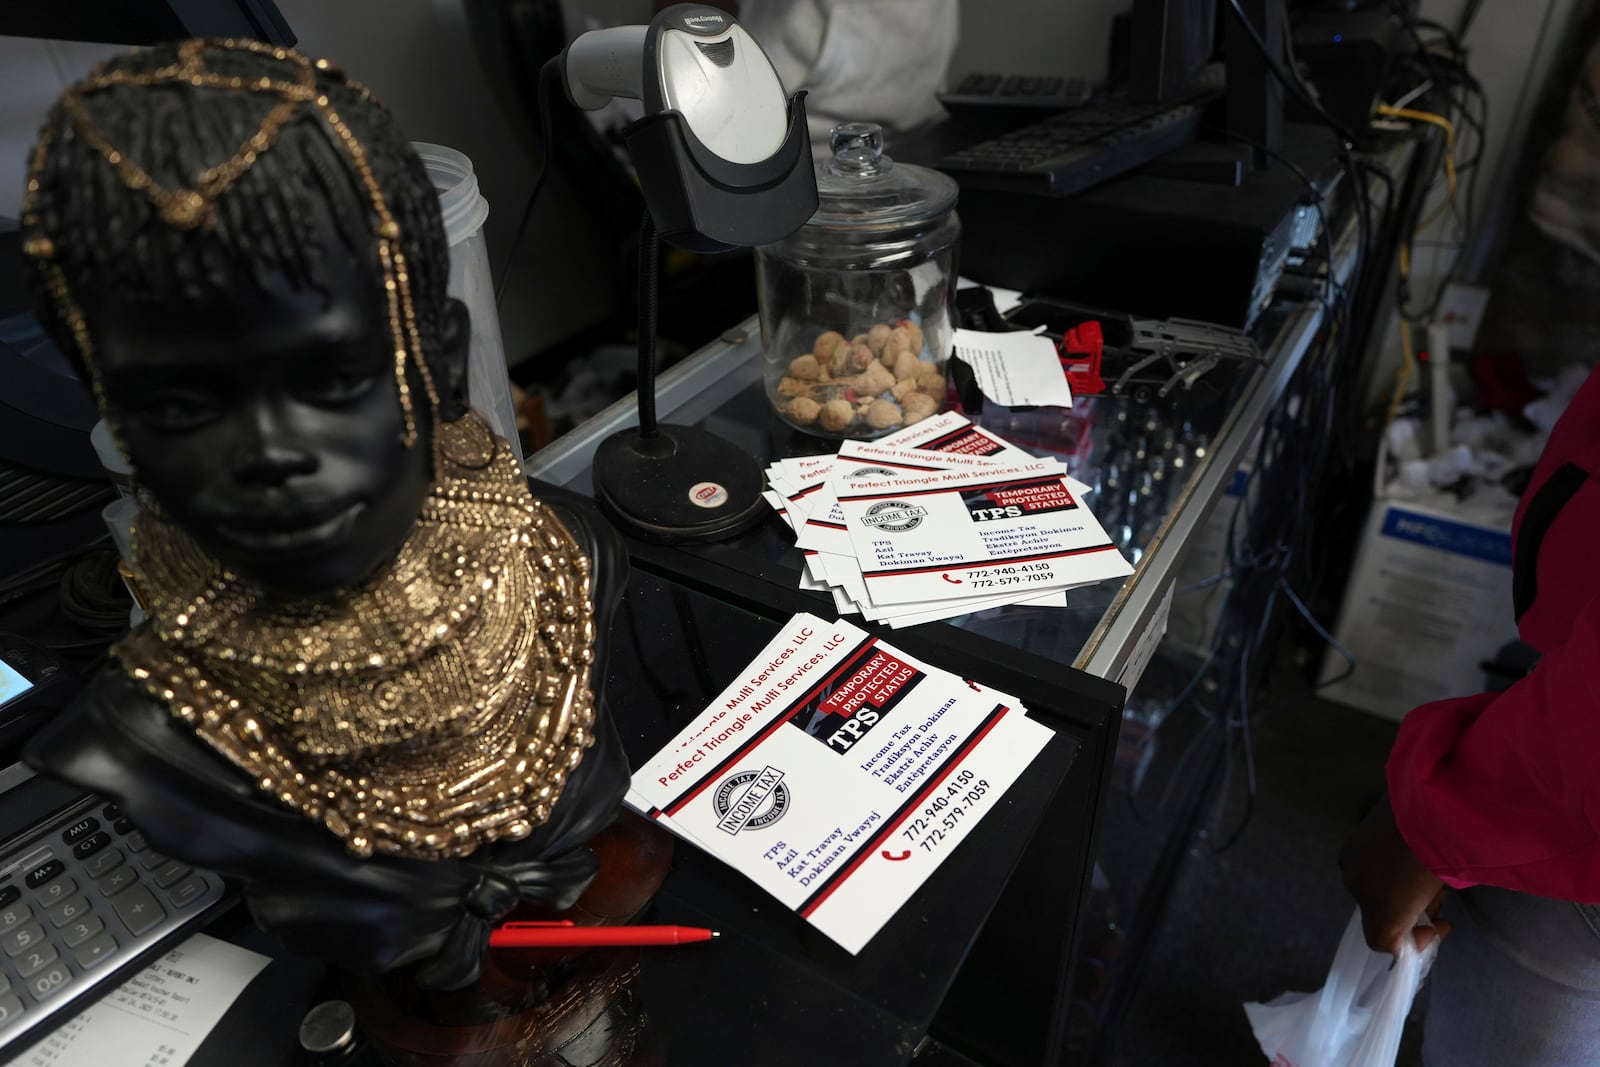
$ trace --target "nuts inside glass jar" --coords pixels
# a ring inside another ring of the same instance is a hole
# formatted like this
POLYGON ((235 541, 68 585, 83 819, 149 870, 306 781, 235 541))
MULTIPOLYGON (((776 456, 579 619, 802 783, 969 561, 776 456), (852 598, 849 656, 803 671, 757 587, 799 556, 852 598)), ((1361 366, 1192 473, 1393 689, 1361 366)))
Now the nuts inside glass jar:
POLYGON ((907 318, 891 322, 877 322, 864 332, 848 337, 833 329, 816 336, 810 352, 794 357, 776 387, 775 405, 792 423, 804 427, 814 426, 828 433, 861 433, 874 436, 920 421, 936 412, 945 398, 947 380, 940 365, 924 355, 924 338, 922 328, 907 318))

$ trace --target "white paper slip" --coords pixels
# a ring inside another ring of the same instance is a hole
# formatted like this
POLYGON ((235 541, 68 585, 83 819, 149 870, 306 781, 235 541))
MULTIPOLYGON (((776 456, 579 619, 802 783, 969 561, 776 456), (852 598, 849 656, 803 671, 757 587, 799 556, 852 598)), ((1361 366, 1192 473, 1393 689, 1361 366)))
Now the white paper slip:
POLYGON ((870 481, 838 482, 835 486, 870 600, 876 605, 933 601, 1004 592, 1067 587, 1130 574, 1132 570, 1092 515, 1050 465, 1039 462, 980 471, 959 470, 870 481))
POLYGON ((1026 717, 1015 698, 975 685, 893 648, 855 627, 801 614, 673 743, 635 772, 628 800, 676 832, 726 861, 854 953, 888 920, 1043 748, 1052 733, 1026 717))
POLYGON ((990 333, 959 328, 955 333, 954 354, 971 368, 978 387, 986 398, 1005 406, 1072 406, 1072 396, 1054 344, 1048 338, 1024 332, 990 333))
POLYGON ((246 986, 270 962, 267 956, 197 933, 77 1015, 5 1067, 181 1067, 185 1064, 246 986))

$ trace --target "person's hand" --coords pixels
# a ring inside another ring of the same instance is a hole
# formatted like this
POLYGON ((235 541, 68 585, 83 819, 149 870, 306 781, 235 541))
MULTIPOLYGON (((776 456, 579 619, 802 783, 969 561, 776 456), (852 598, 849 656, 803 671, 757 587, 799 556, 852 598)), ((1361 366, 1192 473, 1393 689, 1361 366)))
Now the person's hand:
POLYGON ((1436 918, 1446 893, 1442 881, 1419 861, 1401 835, 1388 800, 1384 798, 1345 845, 1339 859, 1346 886, 1360 906, 1366 942, 1376 951, 1397 953, 1403 937, 1411 935, 1418 950, 1449 932, 1450 923, 1436 918), (1424 913, 1434 922, 1432 927, 1416 925, 1424 913))

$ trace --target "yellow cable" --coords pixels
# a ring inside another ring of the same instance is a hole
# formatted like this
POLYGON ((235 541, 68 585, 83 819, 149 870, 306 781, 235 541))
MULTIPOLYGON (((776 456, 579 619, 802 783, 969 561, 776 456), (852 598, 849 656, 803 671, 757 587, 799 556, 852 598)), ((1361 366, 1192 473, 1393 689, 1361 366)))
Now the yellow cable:
MULTIPOLYGON (((1401 313, 1399 323, 1402 363, 1396 374, 1394 389, 1384 422, 1384 429, 1393 424, 1413 376, 1416 363, 1409 320, 1401 313)), ((1399 255, 1399 273, 1403 284, 1409 283, 1410 267, 1410 241, 1400 244, 1399 255)))
POLYGON ((1448 189, 1448 195, 1445 201, 1417 226, 1415 233, 1419 234, 1425 231, 1441 218, 1453 205, 1458 185, 1455 158, 1455 128, 1452 122, 1440 115, 1418 109, 1394 107, 1389 105, 1378 105, 1375 110, 1383 116, 1426 123, 1440 127, 1445 131, 1447 149, 1444 160, 1448 189))
POLYGON ((1453 152, 1455 137, 1455 129, 1452 122, 1440 115, 1418 109, 1396 107, 1380 103, 1375 109, 1378 113, 1386 116, 1424 122, 1439 126, 1445 130, 1449 149, 1453 152))

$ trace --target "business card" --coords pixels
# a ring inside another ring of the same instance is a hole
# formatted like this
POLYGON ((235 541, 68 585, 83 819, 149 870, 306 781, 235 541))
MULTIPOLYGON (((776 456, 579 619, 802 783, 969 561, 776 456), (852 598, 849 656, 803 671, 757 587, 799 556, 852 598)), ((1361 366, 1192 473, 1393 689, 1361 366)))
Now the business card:
POLYGON ((831 483, 841 506, 870 601, 877 605, 940 600, 1031 589, 1063 588, 1128 575, 1133 570, 1052 463, 1038 462, 877 479, 835 480, 831 483))
POLYGON ((1027 718, 1018 701, 919 660, 849 624, 800 614, 699 717, 635 773, 627 801, 678 834, 728 862, 849 951, 857 953, 994 805, 1049 740, 1051 730, 1027 718))

